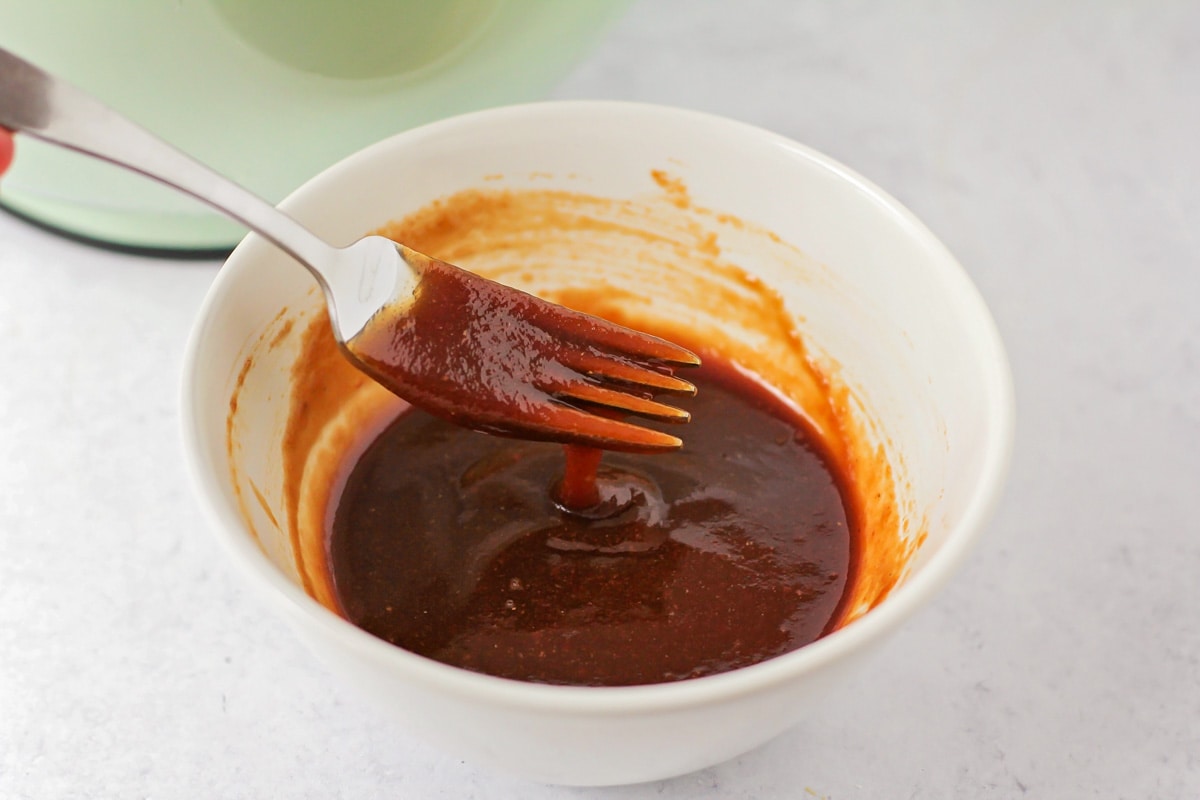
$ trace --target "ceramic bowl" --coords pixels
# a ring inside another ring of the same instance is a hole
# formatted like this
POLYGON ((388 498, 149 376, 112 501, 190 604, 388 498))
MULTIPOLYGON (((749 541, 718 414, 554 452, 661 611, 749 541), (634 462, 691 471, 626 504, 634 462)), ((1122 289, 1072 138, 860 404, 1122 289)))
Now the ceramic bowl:
MULTIPOLYGON (((652 176, 666 172, 713 221, 724 211, 775 237, 720 241, 725 255, 779 297, 816 362, 834 365, 897 485, 897 535, 912 553, 903 574, 887 596, 837 631, 797 651, 728 673, 672 683, 616 688, 553 686, 505 680, 444 665, 398 649, 356 628, 311 598, 300 583, 278 466, 291 389, 289 375, 300 348, 287 318, 312 313, 322 302, 306 272, 255 235, 244 239, 225 264, 201 309, 184 363, 183 411, 184 445, 196 491, 217 535, 244 574, 330 669, 425 740, 460 758, 542 782, 595 785, 647 781, 701 769, 756 747, 802 719, 817 698, 827 703, 852 682, 879 644, 943 586, 975 541, 999 496, 1008 465, 1013 427, 1013 390, 1003 346, 984 302, 951 254, 912 214, 878 188, 833 160, 785 138, 741 123, 683 110, 623 103, 569 102, 508 107, 452 118, 397 135, 353 155, 308 182, 281 205, 330 241, 347 243, 448 193, 481 186, 558 188, 617 199, 647 197, 663 188, 652 176), (758 249, 786 242, 796 260, 758 249), (229 426, 231 397, 238 390, 238 425, 229 426)), ((640 291, 668 293, 670 287, 647 285, 640 291)))

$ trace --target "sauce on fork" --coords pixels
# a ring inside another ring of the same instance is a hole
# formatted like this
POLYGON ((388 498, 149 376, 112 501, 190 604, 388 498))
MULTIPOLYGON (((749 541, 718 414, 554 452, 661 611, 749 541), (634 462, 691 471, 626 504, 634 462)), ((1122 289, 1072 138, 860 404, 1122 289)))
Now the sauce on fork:
MULTIPOLYGON (((628 410, 667 414, 675 410, 650 401, 654 389, 673 383, 689 394, 692 386, 671 376, 675 365, 695 366, 699 360, 686 349, 512 289, 434 258, 421 265, 421 279, 414 297, 401 308, 385 308, 345 345, 358 361, 409 402, 453 423, 491 434, 636 452, 653 452, 678 448, 679 437, 624 422, 604 410, 606 401, 628 410)), ((680 411, 673 421, 686 422, 688 416, 680 411)))

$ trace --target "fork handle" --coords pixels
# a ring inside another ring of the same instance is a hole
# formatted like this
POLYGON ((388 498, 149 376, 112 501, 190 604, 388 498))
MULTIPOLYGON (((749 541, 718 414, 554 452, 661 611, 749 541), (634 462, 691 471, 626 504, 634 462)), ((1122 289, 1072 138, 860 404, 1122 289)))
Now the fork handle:
POLYGON ((296 221, 256 195, 214 171, 72 85, 58 79, 0 47, 0 125, 135 171, 197 198, 273 242, 311 270, 323 285, 326 280, 316 270, 333 262, 337 250, 296 221))

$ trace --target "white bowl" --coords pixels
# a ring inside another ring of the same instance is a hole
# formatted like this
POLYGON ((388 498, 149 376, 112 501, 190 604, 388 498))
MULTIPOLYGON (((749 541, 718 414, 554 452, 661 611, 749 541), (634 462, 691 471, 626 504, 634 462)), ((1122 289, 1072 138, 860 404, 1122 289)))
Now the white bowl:
POLYGON ((597 785, 652 780, 703 768, 755 747, 802 719, 814 698, 826 698, 882 640, 944 584, 975 540, 997 500, 1007 468, 1013 428, 1012 386, 1003 347, 984 303, 951 255, 924 226, 887 194, 832 160, 789 140, 737 122, 677 109, 607 102, 569 102, 502 108, 450 119, 395 136, 344 160, 303 186, 282 207, 334 242, 348 242, 453 190, 483 185, 485 177, 502 173, 528 185, 560 186, 619 199, 651 190, 650 170, 666 169, 685 183, 695 202, 764 226, 812 257, 801 267, 757 262, 752 245, 737 254, 741 266, 783 297, 814 357, 835 362, 888 457, 901 495, 901 526, 916 552, 902 581, 881 603, 841 629, 801 649, 748 668, 704 678, 649 686, 602 688, 551 686, 500 679, 436 663, 377 640, 326 609, 302 590, 288 537, 267 519, 283 516, 278 458, 296 344, 286 341, 257 358, 249 376, 243 374, 234 473, 226 435, 230 401, 248 355, 286 306, 290 315, 320 304, 307 273, 257 237, 249 236, 232 254, 203 305, 184 363, 183 426, 189 467, 205 511, 233 559, 322 660, 380 707, 391 710, 419 736, 464 759, 543 782, 597 785))

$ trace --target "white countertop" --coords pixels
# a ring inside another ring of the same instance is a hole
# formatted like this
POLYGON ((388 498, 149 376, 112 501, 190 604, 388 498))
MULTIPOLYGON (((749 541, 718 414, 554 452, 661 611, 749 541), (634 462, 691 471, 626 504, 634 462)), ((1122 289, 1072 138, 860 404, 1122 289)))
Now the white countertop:
POLYGON ((604 790, 536 786, 480 771, 414 741, 326 673, 234 573, 200 516, 180 463, 177 376, 188 327, 218 264, 162 261, 87 249, 0 215, 0 798, 596 798, 1180 798, 1200 796, 1200 143, 1200 6, 1193 2, 838 3, 779 0, 642 0, 554 95, 645 100, 713 111, 775 129, 840 159, 907 203, 956 253, 990 304, 1009 349, 1018 393, 1018 434, 1009 491, 981 544, 954 582, 885 646, 856 691, 766 746, 726 764, 663 783, 604 790))

